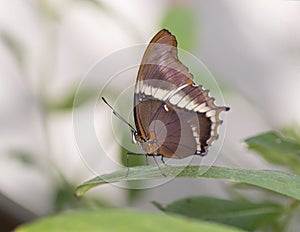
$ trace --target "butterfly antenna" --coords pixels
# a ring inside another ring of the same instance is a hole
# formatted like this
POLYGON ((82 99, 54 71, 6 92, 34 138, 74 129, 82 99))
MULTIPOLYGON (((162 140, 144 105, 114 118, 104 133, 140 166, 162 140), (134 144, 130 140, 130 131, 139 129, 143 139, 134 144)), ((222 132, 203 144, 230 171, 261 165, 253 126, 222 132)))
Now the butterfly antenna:
POLYGON ((113 107, 108 103, 104 97, 102 97, 102 99, 107 106, 112 110, 114 115, 116 116, 122 121, 130 127, 132 131, 136 132, 136 129, 126 120, 124 120, 126 119, 122 117, 119 113, 115 111, 113 107))

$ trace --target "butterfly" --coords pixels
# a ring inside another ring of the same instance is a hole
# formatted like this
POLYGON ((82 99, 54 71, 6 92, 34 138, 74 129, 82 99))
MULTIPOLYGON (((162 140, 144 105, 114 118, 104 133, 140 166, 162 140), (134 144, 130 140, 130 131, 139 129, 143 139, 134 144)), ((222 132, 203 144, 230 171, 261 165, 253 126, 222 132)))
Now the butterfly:
POLYGON ((186 66, 182 64, 178 57, 177 42, 175 36, 171 34, 168 30, 162 28, 153 38, 147 47, 142 59, 139 69, 134 90, 134 120, 136 129, 132 126, 121 116, 113 110, 113 113, 130 126, 132 133, 133 142, 138 144, 142 151, 148 156, 160 156, 163 162, 163 158, 172 158, 179 159, 194 155, 198 155, 203 156, 207 154, 209 148, 218 137, 218 128, 223 121, 218 117, 222 111, 229 111, 229 107, 215 105, 214 98, 209 96, 209 90, 205 90, 201 85, 196 85, 193 80, 193 77, 186 66))

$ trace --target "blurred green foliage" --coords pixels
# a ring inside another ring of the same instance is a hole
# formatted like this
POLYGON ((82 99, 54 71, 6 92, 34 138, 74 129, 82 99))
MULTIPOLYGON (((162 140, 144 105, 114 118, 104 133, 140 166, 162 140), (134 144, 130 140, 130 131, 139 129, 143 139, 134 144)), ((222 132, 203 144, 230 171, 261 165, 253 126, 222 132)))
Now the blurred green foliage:
MULTIPOLYGON (((281 200, 277 202, 275 197, 273 201, 252 202, 245 196, 231 200, 215 198, 210 196, 197 196, 180 199, 172 203, 163 204, 154 201, 154 205, 164 212, 173 214, 174 213, 202 220, 208 220, 233 226, 250 231, 256 230, 271 231, 287 231, 292 218, 299 212, 300 187, 300 175, 270 170, 258 170, 230 169, 222 167, 211 167, 203 175, 199 175, 199 171, 193 170, 193 167, 186 167, 177 177, 204 178, 221 178, 254 185, 261 188, 265 192, 266 196, 270 196, 269 189, 278 194, 282 194, 281 200)), ((285 129, 280 132, 271 131, 249 138, 245 140, 249 147, 265 158, 268 162, 278 164, 297 173, 299 164, 299 150, 300 146, 298 133, 291 129, 285 129), (284 157, 283 161, 278 157, 284 157)), ((169 176, 179 167, 173 166, 160 168, 147 166, 131 170, 126 177, 124 169, 117 172, 105 175, 105 178, 97 177, 90 180, 78 187, 76 194, 82 195, 89 189, 103 183, 128 180, 166 178, 161 175, 161 170, 169 176)))
POLYGON ((143 231, 148 232, 152 231, 161 232, 169 231, 176 232, 183 232, 181 231, 192 232, 206 231, 215 232, 238 232, 242 230, 210 222, 200 222, 177 216, 168 217, 163 215, 143 212, 118 210, 114 209, 109 210, 93 211, 79 211, 71 213, 52 216, 30 224, 21 226, 14 231, 19 232, 52 232, 56 231, 63 232, 67 232, 71 231, 75 232, 79 231, 96 232, 118 232, 122 231, 139 232, 143 231))
POLYGON ((181 6, 173 6, 166 11, 161 23, 161 28, 165 28, 169 30, 172 34, 176 35, 176 40, 177 38, 179 48, 192 52, 200 43, 199 39, 199 25, 196 12, 195 10, 189 7, 181 6))
POLYGON ((278 227, 278 220, 284 211, 283 207, 279 204, 268 202, 264 202, 254 203, 247 200, 238 199, 232 200, 222 199, 206 196, 198 196, 194 197, 191 197, 180 199, 169 204, 163 204, 156 202, 152 203, 161 210, 168 213, 174 213, 193 218, 203 220, 213 221, 232 226, 249 231, 253 231, 267 225, 272 225, 272 227, 278 227))
POLYGON ((288 168, 299 174, 300 174, 300 144, 296 137, 293 138, 285 136, 283 132, 271 131, 246 139, 245 141, 247 144, 249 149, 254 151, 261 155, 265 160, 272 164, 280 165, 288 168))
POLYGON ((81 106, 88 102, 88 101, 97 99, 98 95, 98 91, 94 89, 90 88, 91 89, 80 89, 80 91, 77 91, 77 89, 72 89, 67 93, 65 97, 62 98, 57 101, 49 100, 46 99, 43 104, 44 104, 46 110, 54 112, 57 111, 72 111, 73 109, 81 106))
POLYGON ((6 46, 11 52, 20 66, 22 66, 24 61, 24 56, 25 50, 21 42, 14 36, 10 33, 2 30, 1 32, 0 30, 0 39, 6 46))
POLYGON ((37 160, 36 159, 32 153, 23 149, 14 149, 9 151, 9 156, 14 159, 17 160, 22 163, 29 166, 36 167, 38 166, 37 160))
POLYGON ((79 201, 74 197, 74 189, 76 186, 67 181, 62 179, 56 185, 56 191, 53 200, 54 211, 59 212, 68 210, 83 209, 95 209, 111 207, 108 203, 98 198, 92 197, 88 197, 79 201))

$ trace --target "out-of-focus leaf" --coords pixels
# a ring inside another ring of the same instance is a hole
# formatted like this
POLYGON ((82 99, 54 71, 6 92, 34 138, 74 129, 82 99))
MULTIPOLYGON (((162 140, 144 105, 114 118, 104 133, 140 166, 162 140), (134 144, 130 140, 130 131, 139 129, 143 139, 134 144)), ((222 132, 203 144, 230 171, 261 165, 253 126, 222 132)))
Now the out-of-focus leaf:
POLYGON ((10 157, 15 159, 19 161, 24 164, 31 166, 37 166, 37 162, 36 160, 31 153, 24 150, 15 149, 8 152, 10 157))
POLYGON ((269 170, 253 170, 239 169, 223 167, 191 166, 183 167, 185 166, 161 166, 158 169, 158 166, 140 166, 131 168, 128 174, 127 168, 108 174, 95 177, 78 186, 75 191, 75 195, 79 198, 83 196, 85 192, 94 187, 102 184, 134 180, 146 180, 166 178, 207 178, 222 179, 245 183, 268 189, 287 196, 300 200, 300 176, 293 174, 279 171, 269 170), (163 172, 166 175, 162 175, 163 172))
POLYGON ((65 97, 58 101, 52 102, 47 102, 46 100, 46 109, 53 111, 66 110, 72 110, 74 106, 74 108, 79 107, 88 101, 92 99, 96 99, 98 97, 97 94, 96 90, 90 89, 82 90, 79 92, 75 89, 71 91, 70 91, 68 95, 65 96, 65 97), (76 101, 74 104, 74 100, 76 96, 76 101))
POLYGON ((247 143, 249 150, 253 150, 261 155, 265 159, 269 162, 275 164, 286 166, 295 172, 300 173, 300 144, 295 141, 285 137, 279 133, 274 131, 270 131, 247 139, 244 141, 247 143))
POLYGON ((24 49, 21 43, 14 37, 10 34, 4 31, 0 31, 0 38, 7 47, 11 52, 19 63, 21 65, 23 64, 24 54, 24 49))
POLYGON ((57 187, 55 190, 56 190, 53 201, 53 204, 55 212, 58 212, 66 210, 75 209, 89 209, 106 208, 110 206, 106 203, 107 202, 101 201, 99 198, 95 199, 97 198, 88 197, 82 201, 78 201, 74 196, 74 190, 75 186, 70 183, 66 181, 62 181, 57 187))
POLYGON ((171 33, 175 35, 177 39, 179 47, 190 52, 194 49, 199 45, 198 36, 198 31, 199 27, 197 24, 197 14, 195 10, 190 8, 179 6, 168 9, 161 23, 162 28, 168 29, 171 33))
POLYGON ((54 5, 49 2, 51 1, 36 1, 37 4, 34 6, 36 6, 38 11, 41 15, 43 17, 50 19, 52 21, 56 21, 60 20, 61 16, 59 10, 54 5))
POLYGON ((259 203, 254 203, 244 200, 228 200, 205 196, 199 196, 197 197, 191 197, 178 200, 169 204, 161 204, 153 201, 153 204, 163 211, 169 213, 174 213, 193 218, 204 220, 212 221, 229 225, 243 229, 252 231, 260 228, 266 225, 272 224, 276 222, 283 212, 283 208, 277 204, 265 202, 259 203))
POLYGON ((297 124, 293 125, 291 125, 285 128, 284 128, 281 130, 282 134, 288 138, 289 138, 295 141, 300 144, 300 126, 297 124))
POLYGON ((105 9, 105 7, 102 1, 100 0, 81 0, 84 2, 88 2, 96 6, 102 8, 100 9, 105 9))
POLYGON ((56 188, 56 193, 54 196, 54 210, 57 211, 61 211, 63 210, 77 208, 78 206, 78 202, 74 198, 72 193, 74 188, 75 187, 66 182, 62 183, 64 184, 59 185, 57 189, 56 188))
POLYGON ((242 230, 227 226, 209 222, 202 222, 185 218, 178 216, 174 216, 170 217, 165 215, 141 212, 133 211, 128 211, 113 209, 108 210, 96 211, 80 211, 52 216, 21 226, 14 231, 19 232, 65 232, 70 231, 75 232, 79 231, 92 232, 110 232, 131 231, 129 232, 154 231, 161 232, 165 231, 180 232, 184 231, 189 232, 197 231, 224 232, 237 232, 242 230))
POLYGON ((300 155, 300 144, 292 140, 282 136, 282 135, 277 132, 273 131, 270 131, 247 139, 245 140, 248 145, 256 145, 267 148, 283 152, 289 153, 293 153, 299 155, 300 155))

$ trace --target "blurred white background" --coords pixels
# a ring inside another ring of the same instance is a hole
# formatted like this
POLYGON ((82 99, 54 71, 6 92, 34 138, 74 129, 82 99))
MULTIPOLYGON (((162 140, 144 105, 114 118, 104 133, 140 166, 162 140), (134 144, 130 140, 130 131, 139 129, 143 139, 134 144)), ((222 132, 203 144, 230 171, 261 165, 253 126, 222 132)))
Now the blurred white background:
MULTIPOLYGON (((163 19, 168 11, 179 8, 188 9, 195 13, 196 24, 197 46, 189 51, 205 63, 215 76, 221 86, 226 104, 232 108, 225 118, 227 129, 223 151, 215 164, 234 167, 255 168, 271 168, 261 158, 247 151, 242 141, 248 137, 264 131, 300 122, 300 109, 298 101, 300 97, 300 1, 158 1, 118 0, 86 1, 65 0, 33 1, 10 0, 0 2, 0 170, 0 189, 1 193, 38 215, 51 213, 54 209, 53 200, 62 177, 74 186, 91 177, 91 173, 81 160, 74 138, 71 109, 55 107, 69 97, 80 81, 95 62, 122 48, 148 42, 161 27, 163 19)), ((136 208, 155 209, 149 202, 155 200, 162 202, 169 202, 180 197, 202 193, 211 195, 224 196, 228 194, 223 182, 208 180, 174 180, 166 185, 143 191, 141 196, 131 204, 136 208)), ((90 195, 99 197, 104 201, 117 206, 128 206, 127 190, 107 185, 91 191, 90 195)), ((112 116, 104 105, 99 130, 108 137, 107 144, 112 154, 119 155, 121 148, 114 142, 110 122, 112 116)), ((99 162, 99 169, 103 168, 103 174, 114 168, 99 162)), ((79 109, 84 119, 84 103, 79 109)))

